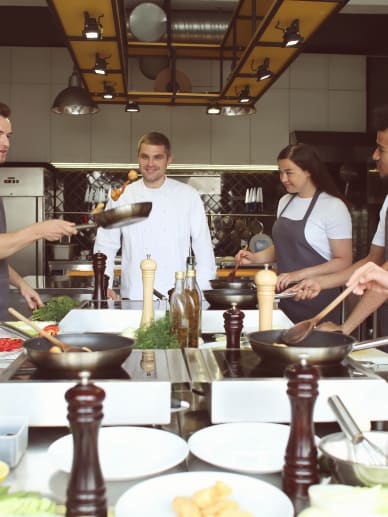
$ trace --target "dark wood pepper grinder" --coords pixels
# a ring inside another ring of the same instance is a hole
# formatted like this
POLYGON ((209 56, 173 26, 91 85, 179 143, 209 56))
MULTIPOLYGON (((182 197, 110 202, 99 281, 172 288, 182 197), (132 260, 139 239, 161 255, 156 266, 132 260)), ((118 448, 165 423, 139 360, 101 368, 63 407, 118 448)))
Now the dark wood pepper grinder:
POLYGON ((226 349, 236 349, 240 348, 240 339, 243 326, 243 320, 245 316, 243 312, 238 308, 236 303, 232 303, 232 307, 228 310, 223 313, 224 323, 224 327, 226 334, 226 349))
POLYGON ((308 364, 305 354, 301 354, 300 363, 288 366, 284 372, 288 379, 287 390, 291 406, 291 418, 290 433, 285 455, 285 463, 283 471, 283 490, 292 500, 296 515, 308 505, 308 489, 310 485, 319 483, 319 475, 317 455, 317 449, 315 444, 314 435, 313 409, 318 393, 318 387, 319 371, 315 366, 308 364))
POLYGON ((68 418, 73 436, 73 460, 67 492, 66 511, 66 517, 79 517, 84 516, 107 517, 107 506, 105 494, 105 485, 100 466, 98 452, 98 431, 103 415, 103 407, 102 403, 105 397, 105 391, 89 381, 90 372, 80 372, 81 381, 66 392, 65 397, 68 403, 68 418))
POLYGON ((93 264, 94 276, 94 284, 93 303, 95 308, 102 308, 107 307, 106 298, 106 291, 105 287, 106 283, 105 278, 105 272, 107 256, 102 253, 98 252, 93 255, 92 259, 93 264))

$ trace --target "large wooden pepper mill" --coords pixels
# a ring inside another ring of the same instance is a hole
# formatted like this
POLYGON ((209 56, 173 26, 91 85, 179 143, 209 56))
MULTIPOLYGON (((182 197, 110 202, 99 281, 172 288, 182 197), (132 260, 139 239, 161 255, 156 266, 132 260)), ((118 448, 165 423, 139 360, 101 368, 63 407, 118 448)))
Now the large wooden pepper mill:
POLYGON ((89 381, 90 372, 80 372, 81 381, 66 392, 65 397, 68 403, 68 418, 73 436, 73 460, 67 492, 66 511, 66 517, 79 517, 84 516, 107 517, 107 506, 105 494, 105 485, 100 466, 98 452, 98 431, 103 415, 103 407, 102 403, 105 397, 105 391, 89 381))
POLYGON ((276 273, 266 267, 266 268, 256 273, 255 278, 255 283, 257 287, 257 295, 259 311, 259 330, 272 330, 272 323, 273 307, 277 277, 276 273))
POLYGON ((106 298, 107 300, 106 291, 106 283, 105 272, 107 256, 102 253, 98 252, 93 255, 92 259, 93 264, 94 276, 94 283, 93 303, 95 308, 102 308, 107 307, 106 298))
POLYGON ((315 444, 314 435, 313 409, 318 393, 318 386, 319 372, 316 367, 307 363, 306 355, 302 354, 300 363, 286 368, 285 374, 288 379, 288 385, 287 393, 289 397, 291 406, 291 420, 290 433, 285 455, 285 463, 283 471, 283 490, 293 502, 296 514, 308 505, 308 489, 310 485, 319 483, 319 473, 317 455, 317 449, 315 444))
POLYGON ((146 259, 142 260, 140 266, 142 271, 143 291, 143 308, 141 321, 140 326, 146 326, 155 319, 154 311, 153 298, 153 294, 155 275, 156 267, 156 263, 148 254, 146 259))

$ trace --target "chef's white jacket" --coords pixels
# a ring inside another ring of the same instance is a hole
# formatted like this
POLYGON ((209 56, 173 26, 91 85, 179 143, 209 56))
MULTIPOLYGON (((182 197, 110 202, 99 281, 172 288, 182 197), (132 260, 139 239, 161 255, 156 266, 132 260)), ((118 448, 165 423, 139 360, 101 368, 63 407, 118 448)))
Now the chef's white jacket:
POLYGON ((210 288, 209 280, 216 277, 216 267, 209 229, 202 201, 197 191, 190 186, 167 177, 160 188, 147 188, 141 179, 129 185, 116 202, 111 200, 107 203, 106 210, 123 205, 148 201, 152 202, 152 209, 149 216, 145 220, 117 229, 98 229, 94 247, 94 253, 101 252, 107 256, 107 263, 105 272, 110 278, 109 286, 112 286, 114 271, 114 259, 121 246, 121 297, 136 300, 143 300, 142 272, 140 267, 141 261, 149 256, 157 263, 154 288, 166 295, 175 284, 175 271, 185 271, 190 245, 190 235, 197 265, 197 279, 201 290, 210 288))

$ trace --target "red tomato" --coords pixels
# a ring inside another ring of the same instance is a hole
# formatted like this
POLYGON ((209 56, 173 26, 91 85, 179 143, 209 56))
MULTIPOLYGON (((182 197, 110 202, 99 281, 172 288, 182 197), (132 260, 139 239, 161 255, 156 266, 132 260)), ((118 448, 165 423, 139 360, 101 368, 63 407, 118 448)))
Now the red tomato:
POLYGON ((51 335, 57 335, 59 332, 59 328, 57 325, 54 324, 48 325, 42 329, 51 335))
POLYGON ((23 341, 23 339, 19 338, 0 338, 0 352, 9 352, 21 348, 23 341))

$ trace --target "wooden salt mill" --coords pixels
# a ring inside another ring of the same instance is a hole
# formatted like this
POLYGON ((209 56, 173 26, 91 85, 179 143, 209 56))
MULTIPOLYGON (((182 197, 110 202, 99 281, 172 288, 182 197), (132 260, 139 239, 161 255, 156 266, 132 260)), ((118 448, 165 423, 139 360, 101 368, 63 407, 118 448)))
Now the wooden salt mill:
POLYGON ((80 372, 81 381, 66 392, 65 397, 68 403, 68 418, 73 436, 73 461, 67 490, 66 517, 79 517, 84 516, 107 517, 107 506, 105 494, 105 485, 100 466, 98 452, 98 432, 103 416, 103 407, 102 403, 105 397, 105 391, 89 381, 90 372, 80 372))
POLYGON ((106 293, 106 285, 105 272, 107 256, 102 253, 98 252, 93 255, 93 260, 94 278, 95 283, 94 285, 93 302, 95 308, 102 308, 107 306, 106 301, 107 298, 106 293))
POLYGON ((300 363, 286 367, 285 374, 288 379, 287 390, 291 406, 291 418, 290 433, 285 455, 285 463, 283 471, 283 490, 293 502, 296 514, 308 505, 308 489, 310 485, 319 483, 319 473, 317 455, 317 449, 315 444, 314 435, 313 409, 318 393, 319 370, 314 366, 307 363, 306 354, 301 354, 300 363))
POLYGON ((140 266, 142 271, 143 291, 143 308, 141 321, 140 326, 146 326, 150 324, 155 318, 154 312, 153 297, 154 282, 155 278, 156 262, 150 258, 148 254, 146 259, 142 260, 140 266))
POLYGON ((259 311, 259 331, 272 329, 272 322, 273 306, 275 293, 275 289, 277 281, 277 276, 275 272, 266 267, 255 274, 255 283, 257 287, 257 295, 259 311))

